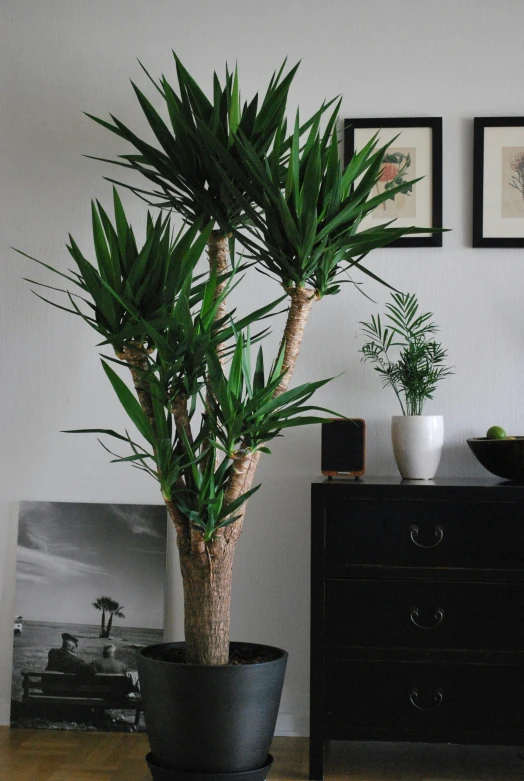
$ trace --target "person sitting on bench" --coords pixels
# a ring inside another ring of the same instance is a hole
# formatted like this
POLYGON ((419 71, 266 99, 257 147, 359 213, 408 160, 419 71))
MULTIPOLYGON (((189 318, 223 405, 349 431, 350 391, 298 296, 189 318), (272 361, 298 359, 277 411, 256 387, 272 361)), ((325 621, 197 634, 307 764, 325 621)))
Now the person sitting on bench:
POLYGON ((78 639, 69 633, 66 632, 61 634, 62 640, 62 648, 51 648, 48 654, 48 661, 46 671, 83 674, 87 676, 94 675, 96 671, 92 663, 88 663, 76 655, 76 648, 78 645, 78 639))
POLYGON ((102 659, 97 659, 92 664, 97 673, 120 674, 127 674, 128 670, 124 663, 115 659, 116 647, 114 644, 108 644, 103 647, 103 654, 102 659))

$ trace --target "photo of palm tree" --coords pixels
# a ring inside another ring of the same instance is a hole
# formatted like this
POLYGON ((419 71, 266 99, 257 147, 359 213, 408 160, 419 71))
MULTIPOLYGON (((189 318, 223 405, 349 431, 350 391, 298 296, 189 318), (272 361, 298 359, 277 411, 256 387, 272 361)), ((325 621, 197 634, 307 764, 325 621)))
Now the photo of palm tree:
POLYGON ((163 641, 164 593, 167 525, 165 506, 74 503, 20 502, 19 509, 16 597, 15 608, 11 724, 18 727, 128 731, 144 729, 136 657, 139 648, 163 641))
POLYGON ((111 631, 113 616, 120 618, 126 618, 122 611, 123 607, 117 602, 110 597, 102 596, 93 603, 93 607, 102 611, 100 637, 109 638, 111 631), (106 613, 110 614, 106 628, 106 613))

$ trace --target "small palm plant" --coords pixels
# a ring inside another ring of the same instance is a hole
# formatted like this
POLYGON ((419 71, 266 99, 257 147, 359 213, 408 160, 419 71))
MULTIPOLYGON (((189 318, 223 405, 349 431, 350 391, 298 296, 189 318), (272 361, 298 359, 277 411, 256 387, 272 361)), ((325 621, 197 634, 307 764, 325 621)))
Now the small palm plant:
POLYGON ((77 269, 66 273, 42 263, 67 281, 68 286, 54 289, 66 296, 65 305, 52 303, 83 319, 114 353, 102 356, 103 369, 137 433, 96 430, 129 448, 127 455, 112 454, 116 462, 126 462, 156 479, 176 531, 184 591, 186 660, 192 664, 223 665, 228 663, 232 572, 235 548, 242 530, 247 500, 258 487, 253 485, 258 460, 284 429, 323 421, 317 412, 331 412, 310 404, 311 395, 328 380, 320 380, 289 388, 310 310, 320 299, 340 293, 342 278, 354 267, 380 281, 362 262, 373 249, 386 246, 403 235, 429 230, 382 225, 359 232, 362 217, 399 191, 398 187, 374 197, 370 196, 381 174, 385 150, 374 137, 342 171, 338 157, 338 105, 321 133, 320 122, 330 104, 325 104, 302 125, 298 119, 289 135, 285 117, 287 95, 296 67, 283 77, 284 65, 271 79, 264 98, 241 104, 238 74, 227 71, 223 87, 215 73, 210 101, 175 56, 179 88, 172 87, 164 77, 155 85, 168 116, 165 121, 139 89, 134 90, 160 148, 147 143, 117 119, 95 120, 135 148, 112 162, 143 175, 152 189, 125 186, 161 210, 159 216, 147 213, 144 245, 140 247, 115 189, 113 220, 97 201, 92 208, 94 257, 89 261, 71 236, 68 249, 77 269), (276 280, 278 297, 241 318, 227 308, 228 295, 253 267, 276 280), (268 367, 261 343, 267 332, 267 319, 280 307, 288 310, 281 346, 268 367), (185 220, 182 229, 175 236, 169 220, 172 209, 185 220), (205 274, 197 263, 206 248, 210 267, 205 274), (242 242, 244 257, 240 263, 234 252, 235 241, 242 242), (124 368, 131 375, 132 389, 121 376, 124 368), (251 353, 256 343, 259 351, 252 366, 251 353))
POLYGON ((403 415, 422 415, 424 403, 432 398, 438 383, 445 377, 453 373, 445 364, 448 352, 432 338, 439 330, 431 320, 433 313, 419 314, 418 302, 414 294, 402 293, 392 293, 393 303, 386 304, 386 316, 387 324, 383 325, 380 315, 373 316, 369 322, 361 322, 364 336, 371 340, 362 346, 363 360, 376 364, 374 369, 382 376, 383 387, 392 387, 400 404, 403 415), (391 359, 391 351, 399 349, 396 360, 391 359))

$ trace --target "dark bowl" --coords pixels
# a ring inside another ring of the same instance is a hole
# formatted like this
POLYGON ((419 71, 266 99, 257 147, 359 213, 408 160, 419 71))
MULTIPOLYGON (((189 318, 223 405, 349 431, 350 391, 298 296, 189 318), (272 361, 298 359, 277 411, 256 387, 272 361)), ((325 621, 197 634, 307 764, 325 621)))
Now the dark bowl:
POLYGON ((467 443, 473 453, 482 466, 494 475, 513 481, 524 482, 524 436, 519 436, 513 439, 506 439, 468 438, 467 443))

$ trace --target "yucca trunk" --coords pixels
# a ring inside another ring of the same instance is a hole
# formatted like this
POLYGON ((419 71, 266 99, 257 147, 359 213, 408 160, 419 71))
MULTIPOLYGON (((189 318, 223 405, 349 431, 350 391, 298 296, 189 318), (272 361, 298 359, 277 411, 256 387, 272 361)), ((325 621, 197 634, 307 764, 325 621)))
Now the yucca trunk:
MULTIPOLYGON (((167 502, 168 508, 175 524, 184 595, 184 627, 186 663, 202 665, 226 665, 229 661, 230 615, 233 559, 236 539, 220 534, 210 543, 205 544, 201 533, 191 529, 172 502, 167 502)), ((208 260, 211 273, 215 272, 219 278, 228 272, 228 236, 215 229, 208 240, 208 260)), ((172 407, 177 429, 185 429, 186 435, 191 436, 186 399, 179 398, 172 407)), ((215 319, 220 322, 227 312, 225 299, 219 304, 215 319)), ((228 281, 224 279, 216 285, 215 300, 221 295, 228 281)), ((219 359, 223 361, 224 344, 220 343, 215 347, 219 359)))
MULTIPOLYGON (((305 288, 293 288, 290 293, 290 305, 279 353, 284 349, 283 369, 285 373, 275 391, 275 397, 279 396, 287 390, 293 374, 298 357, 307 320, 312 306, 316 298, 315 291, 305 288)), ((254 453, 248 452, 241 455, 236 459, 226 496, 226 501, 230 503, 246 492, 252 487, 260 455, 259 451, 254 453)), ((246 507, 244 504, 242 516, 234 525, 238 537, 241 530, 246 507)))
MULTIPOLYGON (((228 272, 228 236, 219 231, 213 230, 208 241, 208 259, 211 272, 215 271, 218 277, 223 276, 228 272)), ((217 284, 214 297, 216 301, 224 290, 227 283, 226 278, 217 284)), ((226 314, 226 302, 224 299, 218 307, 216 318, 217 321, 223 318, 226 314)), ((222 343, 217 345, 216 349, 218 357, 221 358, 224 347, 222 343)))
MULTIPOLYGON (((236 543, 241 533, 246 509, 244 505, 236 522, 218 532, 212 543, 205 545, 194 534, 191 543, 185 544, 183 535, 177 533, 184 592, 186 658, 189 663, 227 665, 229 657, 230 615, 233 559, 236 543)), ((295 288, 290 295, 291 302, 282 343, 284 350, 283 368, 288 370, 274 393, 276 397, 287 390, 296 364, 308 316, 315 298, 314 291, 304 288, 295 288)), ((235 462, 226 498, 228 504, 252 488, 261 453, 257 452, 241 454, 235 462)))
POLYGON ((205 551, 200 552, 179 543, 179 552, 184 594, 184 624, 186 655, 187 663, 203 665, 226 665, 229 659, 230 613, 234 544, 224 546, 218 554, 213 549, 213 544, 205 546, 205 551))
POLYGON ((146 415, 151 426, 155 428, 154 414, 148 382, 143 378, 149 367, 147 352, 143 344, 129 344, 124 346, 122 350, 116 350, 116 354, 118 359, 128 364, 132 377, 134 386, 141 406, 146 415))
POLYGON ((290 305, 285 329, 282 339, 280 350, 284 349, 284 356, 283 369, 287 370, 275 392, 275 396, 279 396, 286 391, 291 380, 298 357, 306 324, 312 306, 316 298, 315 291, 304 287, 295 287, 290 292, 290 305))

